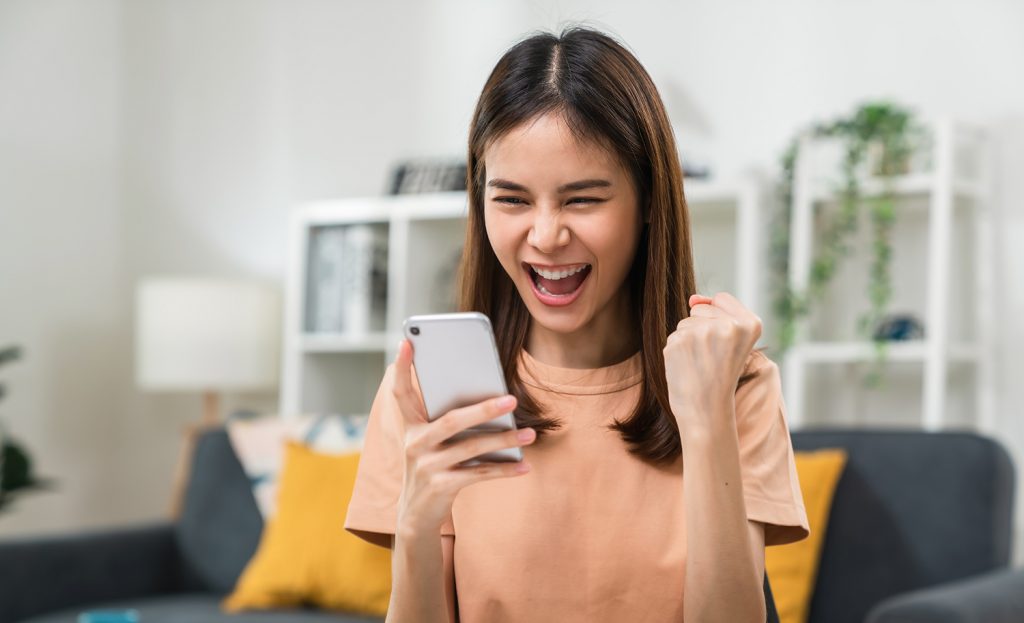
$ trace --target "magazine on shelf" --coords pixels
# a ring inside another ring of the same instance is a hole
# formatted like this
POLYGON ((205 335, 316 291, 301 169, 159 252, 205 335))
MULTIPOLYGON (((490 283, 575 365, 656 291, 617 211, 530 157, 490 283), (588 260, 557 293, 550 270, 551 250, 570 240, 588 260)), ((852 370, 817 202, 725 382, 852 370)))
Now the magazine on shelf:
POLYGON ((309 311, 307 315, 307 330, 314 332, 329 332, 363 334, 384 329, 385 324, 387 281, 387 227, 382 224, 353 224, 315 229, 311 241, 309 275, 310 292, 309 311))

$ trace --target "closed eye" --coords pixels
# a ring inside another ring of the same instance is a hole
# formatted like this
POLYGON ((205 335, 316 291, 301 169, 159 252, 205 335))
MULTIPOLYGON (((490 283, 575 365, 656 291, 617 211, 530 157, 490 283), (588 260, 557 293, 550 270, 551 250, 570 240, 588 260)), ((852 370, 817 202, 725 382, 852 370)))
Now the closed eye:
MULTIPOLYGON (((524 203, 521 199, 514 197, 497 197, 492 200, 497 202, 504 203, 511 205, 521 205, 524 203)), ((597 198, 578 197, 570 200, 569 203, 597 203, 604 200, 597 198)))

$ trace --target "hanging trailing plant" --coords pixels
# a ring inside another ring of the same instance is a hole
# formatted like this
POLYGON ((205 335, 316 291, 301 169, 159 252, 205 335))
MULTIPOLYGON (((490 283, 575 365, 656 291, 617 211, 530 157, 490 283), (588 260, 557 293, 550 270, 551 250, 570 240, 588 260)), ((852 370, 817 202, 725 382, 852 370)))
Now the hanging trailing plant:
POLYGON ((770 241, 773 307, 778 324, 776 339, 779 356, 793 344, 798 320, 809 314, 813 304, 821 300, 841 261, 851 252, 850 239, 857 232, 861 209, 866 208, 872 227, 872 250, 869 272, 868 297, 871 307, 858 318, 857 334, 875 344, 875 363, 865 380, 870 386, 879 384, 886 357, 887 339, 875 339, 874 332, 884 316, 892 293, 890 268, 892 255, 891 233, 895 218, 895 201, 892 182, 894 177, 909 170, 910 157, 924 132, 909 110, 887 102, 871 102, 858 107, 851 116, 813 125, 796 136, 787 147, 781 158, 781 178, 778 190, 778 211, 773 221, 770 241), (839 139, 844 149, 837 192, 838 211, 830 217, 817 240, 806 291, 794 292, 789 283, 790 224, 793 199, 793 185, 798 146, 802 136, 839 139), (882 192, 872 197, 863 197, 861 179, 865 171, 883 180, 882 192))

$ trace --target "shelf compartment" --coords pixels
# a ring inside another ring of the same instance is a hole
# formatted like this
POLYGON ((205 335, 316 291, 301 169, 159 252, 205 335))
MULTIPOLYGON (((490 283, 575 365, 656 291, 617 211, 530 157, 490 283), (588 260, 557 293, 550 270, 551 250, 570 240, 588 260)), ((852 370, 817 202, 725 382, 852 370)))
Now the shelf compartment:
MULTIPOLYGON (((875 347, 872 342, 856 341, 847 341, 843 342, 810 342, 796 345, 792 348, 806 363, 850 363, 869 362, 875 358, 875 347)), ((889 341, 886 360, 897 362, 924 362, 927 358, 928 343, 924 340, 889 341)), ((977 361, 977 348, 971 343, 949 344, 949 361, 961 363, 972 363, 977 361)))
MULTIPOLYGON (((930 173, 916 173, 892 177, 891 181, 893 194, 898 197, 910 197, 931 194, 937 187, 937 181, 934 175, 930 173)), ((814 184, 812 195, 813 200, 818 203, 836 201, 839 194, 839 180, 830 181, 820 180, 814 184)), ((953 192, 956 197, 966 199, 978 199, 982 197, 982 186, 973 180, 962 178, 953 179, 952 186, 953 192)), ((878 176, 861 180, 860 192, 864 198, 874 198, 883 195, 886 190, 886 181, 878 176)), ((918 204, 927 208, 928 204, 918 204)))
POLYGON ((306 333, 301 336, 298 343, 301 351, 308 353, 376 352, 384 352, 389 341, 387 332, 355 333, 339 333, 324 332, 320 333, 306 333))

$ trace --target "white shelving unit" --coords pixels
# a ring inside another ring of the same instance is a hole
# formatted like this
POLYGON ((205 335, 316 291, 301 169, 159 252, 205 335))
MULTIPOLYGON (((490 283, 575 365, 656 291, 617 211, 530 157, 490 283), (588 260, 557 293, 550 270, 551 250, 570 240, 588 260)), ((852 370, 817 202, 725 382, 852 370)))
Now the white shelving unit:
MULTIPOLYGON (((888 343, 889 362, 920 364, 922 377, 921 424, 926 430, 941 430, 947 423, 947 388, 951 365, 974 367, 974 424, 978 431, 989 432, 993 429, 994 407, 991 352, 992 246, 990 155, 988 143, 982 130, 946 118, 927 120, 932 138, 928 169, 896 178, 892 186, 896 199, 897 221, 923 221, 926 254, 918 284, 905 284, 910 291, 923 284, 923 294, 913 302, 925 326, 924 340, 888 343), (957 326, 968 329, 955 334, 950 311, 973 313, 973 319, 957 326), (971 265, 969 284, 955 279, 954 271, 962 263, 971 265), (974 248, 969 257, 958 252, 969 245, 974 248), (954 246, 955 237, 964 244, 954 246)), ((814 140, 806 137, 799 145, 794 178, 790 254, 790 286, 804 292, 810 280, 816 216, 837 203, 832 181, 820 176, 814 140)), ((874 344, 864 341, 831 340, 812 335, 810 318, 798 321, 795 344, 788 350, 783 363, 783 380, 788 419, 792 428, 799 428, 807 418, 806 408, 808 367, 869 363, 874 357, 874 344)), ((829 296, 841 296, 848 306, 865 306, 866 295, 858 288, 839 286, 833 286, 829 296)), ((882 179, 865 179, 861 185, 865 195, 879 195, 884 189, 882 179)), ((902 241, 893 238, 894 249, 899 250, 902 241)), ((847 383, 856 383, 855 376, 847 376, 847 383)), ((894 294, 900 285, 894 282, 894 294)))
MULTIPOLYGON (((403 321, 408 315, 454 311, 454 268, 464 241, 467 201, 465 192, 354 198, 315 202, 294 206, 289 216, 288 265, 280 410, 285 416, 303 413, 368 413, 385 368, 394 359, 403 321), (319 228, 357 223, 384 223, 388 230, 388 294, 385 330, 368 334, 314 333, 305 330, 310 238, 319 228)), ((698 286, 705 292, 727 289, 764 318, 760 269, 763 240, 761 217, 764 186, 755 174, 746 174, 733 183, 686 180, 684 186, 691 215, 698 286)))

